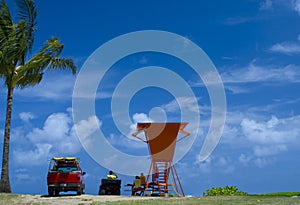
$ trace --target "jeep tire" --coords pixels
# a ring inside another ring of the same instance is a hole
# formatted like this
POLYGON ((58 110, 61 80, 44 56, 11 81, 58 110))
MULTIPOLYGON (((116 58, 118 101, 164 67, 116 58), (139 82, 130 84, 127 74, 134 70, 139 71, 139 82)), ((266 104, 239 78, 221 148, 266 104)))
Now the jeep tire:
POLYGON ((52 188, 48 188, 48 196, 51 197, 54 195, 54 190, 52 188))

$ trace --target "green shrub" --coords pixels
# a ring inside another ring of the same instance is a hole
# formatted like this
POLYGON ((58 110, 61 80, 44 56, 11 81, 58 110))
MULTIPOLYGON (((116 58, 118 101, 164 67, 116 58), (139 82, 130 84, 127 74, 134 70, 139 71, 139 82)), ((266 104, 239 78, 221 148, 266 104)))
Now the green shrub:
POLYGON ((238 191, 238 188, 235 186, 226 186, 224 187, 220 187, 214 188, 214 187, 205 191, 203 194, 203 196, 226 196, 243 195, 247 195, 247 193, 245 192, 238 191))

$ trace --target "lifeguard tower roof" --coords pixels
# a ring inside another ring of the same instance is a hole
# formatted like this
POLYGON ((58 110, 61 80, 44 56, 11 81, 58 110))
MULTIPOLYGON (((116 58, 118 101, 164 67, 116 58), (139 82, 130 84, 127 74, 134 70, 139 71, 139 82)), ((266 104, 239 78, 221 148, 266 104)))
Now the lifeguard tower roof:
POLYGON ((186 135, 189 135, 189 133, 184 131, 184 129, 187 125, 189 123, 138 123, 137 126, 137 131, 138 133, 142 131, 144 131, 145 132, 146 140, 148 144, 149 150, 153 161, 165 162, 169 162, 173 160, 174 153, 176 145, 178 133, 182 133, 186 135))

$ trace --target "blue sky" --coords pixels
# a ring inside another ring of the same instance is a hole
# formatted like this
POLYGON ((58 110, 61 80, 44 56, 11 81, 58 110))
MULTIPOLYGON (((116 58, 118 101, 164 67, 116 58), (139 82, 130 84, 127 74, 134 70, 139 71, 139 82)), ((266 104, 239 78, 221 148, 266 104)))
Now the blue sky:
MULTIPOLYGON (((91 54, 104 43, 123 34, 143 30, 160 30, 175 33, 192 41, 204 50, 214 64, 224 84, 227 106, 226 121, 220 143, 206 161, 201 161, 199 154, 209 127, 211 107, 209 94, 201 79, 186 64, 171 56, 149 52, 143 52, 128 56, 114 64, 99 85, 95 102, 95 111, 98 124, 85 124, 80 131, 87 132, 92 130, 99 124, 107 140, 116 148, 125 153, 136 155, 147 155, 147 147, 121 134, 114 123, 110 107, 114 90, 119 81, 131 72, 146 66, 158 66, 168 68, 182 77, 188 84, 196 95, 200 113, 200 124, 199 131, 192 146, 187 153, 176 165, 185 193, 189 195, 202 195, 203 191, 212 187, 234 185, 243 191, 251 193, 260 193, 284 191, 299 191, 299 175, 300 161, 299 157, 300 133, 299 85, 300 81, 300 4, 300 0, 188 1, 92 1, 53 1, 38 1, 38 27, 34 50, 40 48, 45 40, 56 35, 65 45, 63 55, 73 57, 80 69, 91 54)), ((53 156, 76 156, 81 159, 83 169, 88 173, 86 177, 87 193, 97 194, 100 178, 105 176, 108 170, 94 161, 83 148, 78 140, 72 116, 72 95, 76 77, 67 72, 48 72, 39 86, 15 91, 12 124, 10 173, 13 193, 47 193, 46 180, 48 161, 53 156)), ((173 121, 180 119, 180 114, 174 96, 162 89, 151 87, 141 90, 132 97, 128 111, 133 124, 127 127, 130 134, 135 121, 149 120, 149 113, 153 107, 159 107, 165 111, 168 120, 173 121)), ((0 133, 3 133, 5 112, 6 92, 5 87, 0 87, 0 133)), ((190 99, 182 97, 178 100, 193 110, 190 99)), ((124 184, 132 181, 132 176, 120 175, 124 184)), ((194 134, 193 121, 185 129, 194 134)), ((13 1, 7 1, 9 6, 13 6, 13 1)))

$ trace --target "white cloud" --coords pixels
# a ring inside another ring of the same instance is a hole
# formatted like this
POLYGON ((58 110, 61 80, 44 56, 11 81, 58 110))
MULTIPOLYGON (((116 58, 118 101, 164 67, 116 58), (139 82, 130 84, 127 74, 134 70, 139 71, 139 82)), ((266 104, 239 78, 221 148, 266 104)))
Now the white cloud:
POLYGON ((145 150, 147 150, 147 146, 146 143, 142 142, 140 139, 144 140, 145 142, 146 140, 146 138, 143 132, 138 135, 139 139, 136 138, 131 135, 136 132, 137 127, 137 123, 144 123, 153 122, 153 120, 149 118, 149 117, 147 114, 143 113, 136 113, 132 115, 133 122, 128 128, 128 133, 125 135, 116 135, 112 133, 111 133, 107 139, 112 145, 116 146, 120 146, 122 147, 136 149, 145 148, 145 150))
POLYGON ((276 162, 276 158, 284 153, 296 148, 300 143, 300 115, 291 117, 280 118, 275 116, 273 116, 268 119, 267 120, 263 113, 255 113, 262 111, 256 110, 254 114, 253 111, 243 112, 227 112, 227 120, 221 142, 223 144, 227 144, 231 147, 239 147, 237 151, 243 150, 244 153, 241 153, 237 160, 241 165, 246 166, 254 165, 260 167, 267 166, 276 162))
POLYGON ((230 158, 226 157, 219 157, 214 164, 214 166, 218 169, 222 171, 220 172, 226 173, 230 173, 234 171, 235 169, 234 163, 233 162, 230 158))
POLYGON ((15 89, 15 94, 23 97, 23 99, 28 99, 32 100, 32 98, 34 98, 38 100, 60 100, 71 99, 74 85, 76 78, 76 77, 71 74, 72 73, 66 71, 66 73, 63 72, 63 74, 55 72, 54 73, 52 72, 45 74, 41 82, 37 85, 33 87, 29 87, 25 89, 19 90, 21 89, 15 89))
POLYGON ((162 106, 163 109, 167 112, 175 113, 180 113, 181 111, 182 110, 186 110, 195 113, 199 112, 199 108, 198 106, 197 99, 195 100, 194 98, 190 97, 179 97, 174 100, 162 106))
POLYGON ((97 91, 96 96, 85 96, 85 98, 94 98, 95 97, 97 99, 107 99, 112 97, 112 93, 105 91, 100 91, 102 92, 98 92, 97 91))
POLYGON ((203 75, 201 77, 203 81, 203 85, 205 82, 205 86, 215 86, 220 87, 218 86, 223 86, 223 83, 221 77, 217 71, 209 71, 211 72, 207 72, 203 75))
POLYGON ((207 159, 203 161, 201 158, 200 154, 199 153, 196 157, 195 164, 198 164, 199 166, 200 171, 205 172, 203 173, 207 173, 211 172, 212 161, 213 157, 211 156, 207 158, 207 159))
POLYGON ((25 141, 26 143, 27 141, 24 136, 25 134, 23 133, 26 133, 24 127, 26 126, 21 126, 23 127, 16 127, 12 129, 11 130, 11 142, 18 142, 16 143, 20 144, 25 141))
POLYGON ((201 158, 200 154, 196 156, 196 159, 195 164, 199 166, 200 171, 204 172, 205 173, 209 173, 215 170, 215 171, 225 173, 230 173, 234 171, 235 169, 235 167, 233 163, 229 158, 223 157, 214 157, 212 156, 208 157, 204 162, 201 158))
POLYGON ((230 17, 225 19, 224 24, 227 25, 232 26, 245 23, 250 22, 257 19, 253 18, 254 17, 243 17, 239 16, 237 17, 230 17))
POLYGON ((239 162, 243 164, 245 166, 247 166, 251 160, 253 158, 249 156, 244 155, 246 154, 241 154, 239 158, 239 162))
POLYGON ((28 122, 36 117, 35 116, 33 113, 29 112, 21 112, 19 115, 20 119, 25 122, 28 122))
POLYGON ((266 10, 271 9, 273 4, 272 0, 266 0, 262 2, 261 2, 260 6, 260 10, 266 10))
POLYGON ((260 7, 259 9, 262 10, 269 10, 273 8, 277 7, 277 9, 284 10, 286 9, 296 11, 300 16, 300 0, 261 0, 260 7))
MULTIPOLYGON (((223 68, 224 72, 220 73, 222 81, 226 90, 230 91, 234 94, 246 93, 253 92, 253 88, 247 86, 242 85, 248 83, 271 82, 296 83, 300 82, 300 75, 299 71, 300 67, 295 65, 291 64, 281 67, 274 65, 259 65, 254 62, 257 60, 254 60, 244 67, 229 67, 223 68)), ((204 85, 202 81, 196 82, 190 82, 191 86, 196 87, 203 87, 204 85)), ((173 107, 176 108, 174 101, 173 103, 173 107)), ((279 85, 274 83, 268 85, 279 85)))
POLYGON ((250 120, 246 118, 242 120, 241 125, 242 132, 249 141, 259 144, 278 144, 293 143, 300 139, 300 126, 299 128, 300 120, 300 116, 291 117, 291 118, 278 119, 277 117, 273 116, 269 121, 265 122, 257 122, 254 120, 250 120))
POLYGON ((74 126, 71 125, 72 119, 69 113, 53 113, 46 119, 42 128, 33 128, 30 132, 26 133, 21 132, 16 136, 18 139, 22 138, 19 135, 22 135, 23 140, 18 140, 14 140, 15 145, 13 151, 13 160, 18 164, 29 166, 32 165, 39 165, 40 163, 45 162, 50 158, 54 156, 67 155, 69 156, 78 153, 81 147, 81 146, 75 133, 74 126))
POLYGON ((21 169, 16 169, 13 174, 13 176, 17 181, 22 183, 26 182, 30 182, 35 181, 41 177, 35 176, 33 176, 29 170, 23 168, 21 169))
POLYGON ((247 93, 251 92, 251 89, 249 88, 238 86, 231 85, 227 84, 226 86, 223 86, 233 94, 236 94, 247 93))
POLYGON ((147 122, 152 122, 152 120, 146 115, 148 114, 142 113, 135 113, 132 118, 133 118, 133 119, 135 123, 142 122, 140 123, 147 122))
POLYGON ((21 173, 28 172, 28 169, 22 168, 18 169, 17 170, 16 168, 15 173, 21 173))
POLYGON ((172 101, 162 106, 164 110, 166 110, 168 112, 180 112, 180 109, 177 101, 175 100, 172 101))
POLYGON ((228 160, 224 157, 220 157, 216 163, 218 166, 226 166, 228 164, 228 160))
POLYGON ((297 42, 284 42, 282 43, 278 43, 272 46, 271 45, 270 51, 275 52, 281 53, 289 55, 295 54, 299 54, 300 52, 300 44, 297 42))
POLYGON ((274 159, 260 158, 258 158, 254 160, 255 165, 260 168, 270 165, 274 163, 274 159))
POLYGON ((300 16, 300 0, 294 0, 294 7, 295 11, 297 11, 300 16))
MULTIPOLYGON (((202 121, 201 128, 199 126, 200 114, 205 114, 210 115, 211 113, 211 109, 213 109, 209 106, 202 106, 200 107, 198 103, 198 99, 196 99, 192 97, 179 97, 161 106, 162 109, 167 113, 168 121, 187 122, 189 123, 185 130, 190 133, 191 139, 188 140, 192 140, 195 139, 201 132, 203 135, 202 128, 206 126, 209 127, 210 123, 209 121, 207 125, 206 122, 202 121), (172 116, 171 115, 176 116, 173 120, 170 116, 172 116)), ((182 146, 182 150, 188 148, 190 142, 185 141, 187 142, 186 146, 188 147, 182 146)))
MULTIPOLYGON (((242 68, 236 69, 227 69, 231 71, 228 71, 221 74, 223 81, 223 83, 227 84, 230 83, 242 83, 263 82, 276 81, 295 82, 299 82, 300 80, 299 68, 293 65, 288 65, 284 67, 279 67, 271 65, 269 66, 262 66, 256 65, 252 62, 247 66, 242 68)), ((226 84, 224 88, 228 88, 226 84)))
MULTIPOLYGON (((134 113, 132 117, 133 121, 133 125, 132 123, 129 127, 129 133, 126 135, 128 139, 133 140, 131 139, 137 140, 137 139, 132 137, 132 134, 136 132, 137 124, 138 123, 142 123, 153 122, 153 120, 149 118, 147 114, 143 113, 135 113, 135 115, 134 113)), ((146 141, 145 136, 140 136, 143 134, 140 134, 139 137, 146 141)))
POLYGON ((134 113, 132 117, 134 124, 133 124, 130 126, 131 130, 131 131, 135 132, 136 130, 137 123, 146 123, 153 122, 153 120, 149 118, 147 114, 143 113, 134 113))
POLYGON ((255 146, 254 149, 254 155, 258 157, 262 157, 276 155, 281 152, 286 151, 287 151, 287 146, 282 144, 283 145, 279 144, 281 145, 262 146, 255 146))
POLYGON ((47 142, 53 142, 66 138, 70 130, 71 117, 66 113, 53 113, 48 117, 44 123, 43 128, 34 128, 27 136, 30 140, 30 141, 34 143, 47 142))
MULTIPOLYGON (((131 136, 129 137, 121 136, 117 136, 113 134, 110 134, 107 140, 113 145, 116 146, 120 146, 132 149, 141 149, 147 150, 147 144, 131 136)), ((146 154, 148 154, 147 152, 146 154)))
POLYGON ((82 120, 76 124, 74 126, 74 130, 75 128, 77 133, 84 142, 85 143, 89 144, 89 136, 95 132, 100 126, 101 128, 102 122, 96 117, 98 116, 91 116, 86 120, 82 120))
POLYGON ((239 160, 242 164, 247 165, 252 161, 256 166, 261 167, 269 165, 275 163, 276 159, 275 156, 279 155, 283 152, 288 151, 290 147, 294 146, 295 144, 299 144, 300 138, 300 126, 299 128, 300 120, 300 116, 296 116, 288 118, 284 118, 280 119, 275 116, 273 116, 270 120, 266 121, 261 121, 249 120, 248 118, 244 118, 241 123, 241 132, 244 136, 247 143, 248 143, 248 147, 252 146, 253 152, 253 156, 249 156, 241 155, 239 160))
POLYGON ((183 38, 178 38, 177 41, 179 42, 176 46, 172 48, 176 53, 190 53, 197 50, 192 44, 193 38, 192 36, 186 36, 183 38))
POLYGON ((37 147, 33 150, 14 150, 13 153, 13 158, 16 163, 24 165, 38 165, 43 164, 51 157, 50 154, 50 150, 53 146, 49 144, 35 144, 35 147, 37 147))

